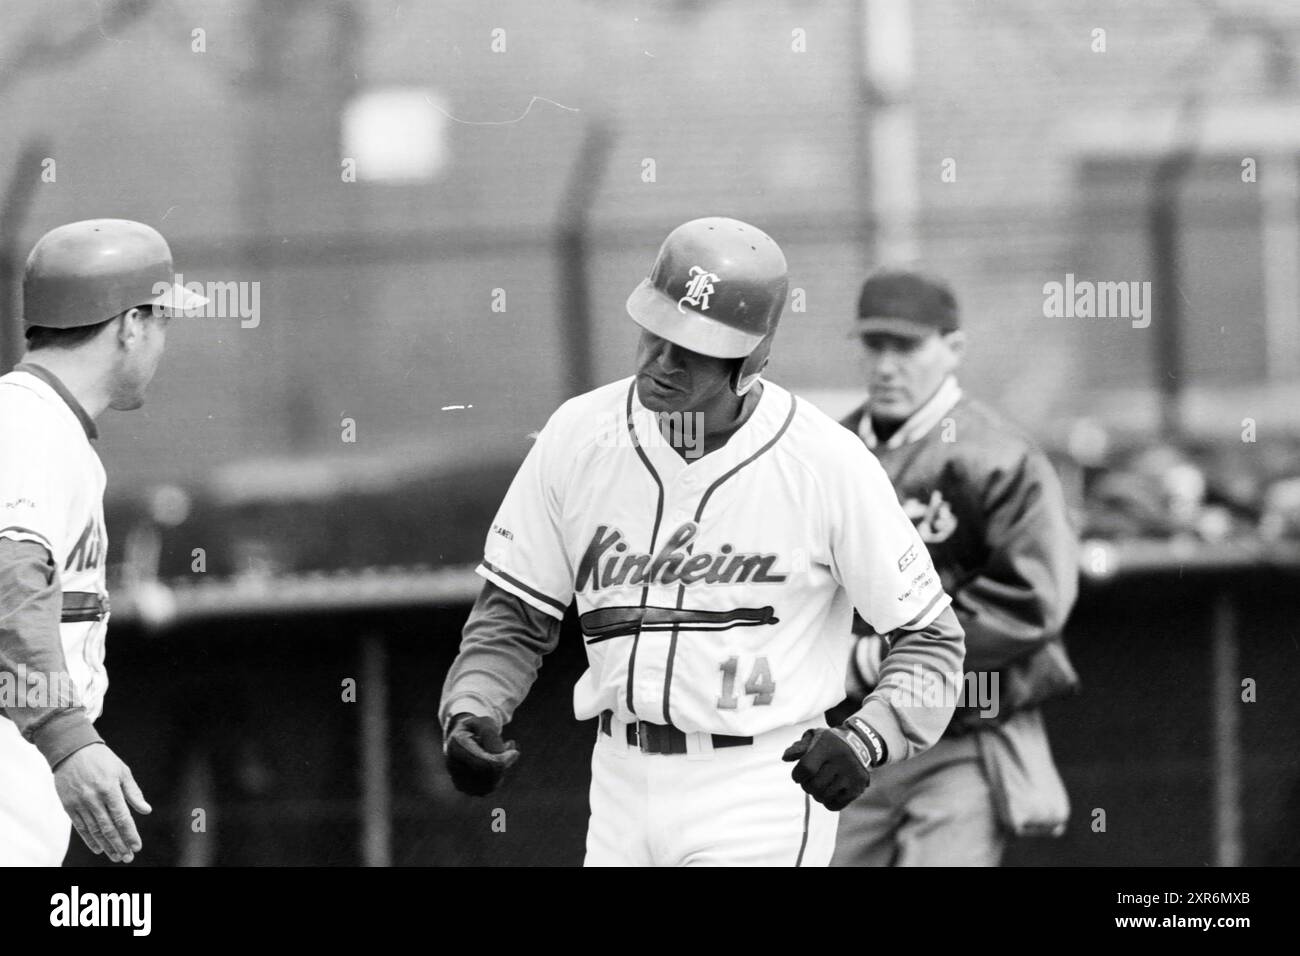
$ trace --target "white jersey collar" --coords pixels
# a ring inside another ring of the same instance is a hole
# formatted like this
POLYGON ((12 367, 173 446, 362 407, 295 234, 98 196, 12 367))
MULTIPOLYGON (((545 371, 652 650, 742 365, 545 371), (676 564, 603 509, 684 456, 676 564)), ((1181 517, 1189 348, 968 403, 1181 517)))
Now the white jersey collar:
POLYGON ((793 396, 784 389, 766 380, 762 380, 762 391, 758 403, 747 420, 730 438, 722 448, 694 459, 685 459, 669 446, 658 430, 654 414, 641 403, 633 377, 630 382, 632 418, 642 447, 661 475, 672 476, 687 470, 701 478, 714 473, 720 474, 749 456, 777 435, 789 417, 793 396))
MULTIPOLYGON (((88 439, 93 441, 98 438, 98 431, 94 421, 63 382, 53 373, 44 367, 33 362, 25 361, 15 366, 12 371, 29 375, 48 391, 43 396, 57 405, 61 405, 72 414, 88 439)), ((41 389, 37 388, 32 390, 42 395, 41 389)))

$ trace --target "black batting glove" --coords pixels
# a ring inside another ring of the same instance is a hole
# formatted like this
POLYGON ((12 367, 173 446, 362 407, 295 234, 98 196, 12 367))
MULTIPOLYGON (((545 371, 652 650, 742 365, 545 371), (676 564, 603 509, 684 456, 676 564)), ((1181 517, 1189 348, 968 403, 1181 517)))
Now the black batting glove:
POLYGON ((482 796, 489 794, 497 787, 507 770, 518 760, 520 753, 513 741, 502 742, 501 729, 494 719, 462 713, 452 718, 444 743, 447 769, 456 788, 467 795, 482 796))
POLYGON ((883 743, 877 734, 855 717, 843 726, 805 731, 801 739, 787 748, 782 757, 783 761, 796 763, 790 776, 811 796, 831 811, 840 811, 862 794, 869 784, 871 767, 882 762, 885 757, 883 743))

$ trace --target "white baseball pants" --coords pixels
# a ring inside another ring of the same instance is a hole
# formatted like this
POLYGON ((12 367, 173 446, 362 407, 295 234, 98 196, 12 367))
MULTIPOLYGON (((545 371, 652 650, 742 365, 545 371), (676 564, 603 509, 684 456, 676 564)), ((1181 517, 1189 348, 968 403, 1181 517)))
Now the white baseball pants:
POLYGON ((760 735, 749 745, 714 749, 708 734, 687 734, 688 754, 647 754, 627 742, 626 724, 613 719, 609 735, 598 729, 592 760, 591 808, 584 866, 828 866, 834 849, 838 816, 810 798, 791 778, 792 764, 781 761, 781 754, 809 728, 826 726, 820 718, 760 735))
POLYGON ((12 720, 0 716, 0 868, 19 866, 61 866, 68 849, 72 824, 56 793, 53 775, 45 759, 35 746, 23 739, 12 720))

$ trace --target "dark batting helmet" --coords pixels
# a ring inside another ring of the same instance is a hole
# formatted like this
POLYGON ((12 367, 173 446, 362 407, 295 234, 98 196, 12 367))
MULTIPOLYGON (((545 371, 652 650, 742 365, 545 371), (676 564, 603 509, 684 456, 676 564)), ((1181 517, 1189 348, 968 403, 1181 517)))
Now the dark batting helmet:
POLYGON ((731 218, 711 217, 693 220, 673 229, 661 247, 650 274, 633 292, 626 303, 629 315, 643 328, 690 351, 714 357, 739 359, 732 383, 737 394, 744 394, 758 379, 768 360, 770 346, 788 292, 787 260, 774 240, 756 227, 731 218))
POLYGON ((68 329, 104 323, 131 308, 182 311, 205 304, 208 300, 176 283, 170 248, 161 234, 143 223, 120 219, 96 219, 70 223, 49 231, 38 241, 27 259, 23 279, 23 318, 25 327, 68 329))

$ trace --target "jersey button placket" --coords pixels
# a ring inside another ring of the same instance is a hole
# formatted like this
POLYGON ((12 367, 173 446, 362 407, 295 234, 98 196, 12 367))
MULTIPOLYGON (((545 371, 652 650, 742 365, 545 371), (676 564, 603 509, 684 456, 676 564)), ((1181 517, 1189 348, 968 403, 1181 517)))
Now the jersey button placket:
MULTIPOLYGON (((694 521, 699 495, 699 473, 685 469, 674 480, 670 494, 670 534, 686 524, 694 521)), ((654 689, 657 711, 662 712, 663 706, 664 686, 668 679, 669 660, 673 636, 671 632, 664 632, 662 667, 660 673, 660 682, 654 689)), ((674 585, 664 593, 664 604, 669 607, 679 606, 678 585, 674 585)), ((671 710, 662 717, 671 722, 671 710)), ((687 552, 694 551, 694 544, 686 547, 687 552)))
POLYGON ((679 521, 683 522, 693 520, 698 497, 699 482, 694 472, 687 470, 678 479, 673 497, 673 502, 675 506, 674 513, 680 516, 679 521))
MULTIPOLYGON (((666 719, 662 713, 663 688, 666 675, 668 649, 671 635, 666 631, 642 632, 636 664, 634 697, 637 717, 656 722, 666 719)), ((691 519, 689 495, 683 494, 684 473, 679 473, 665 484, 664 515, 659 535, 652 553, 657 555, 664 544, 682 525, 691 519)), ((672 607, 675 603, 675 590, 652 585, 647 601, 648 605, 672 607)))

